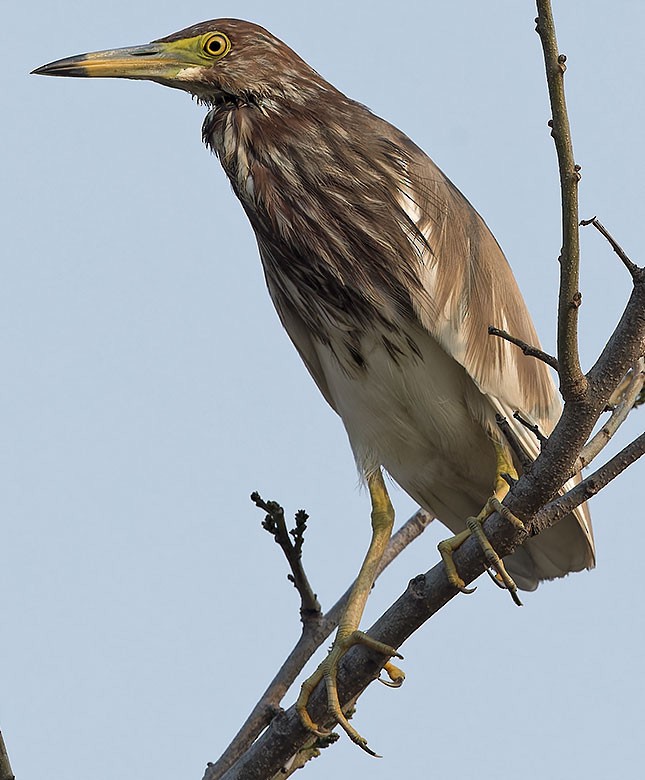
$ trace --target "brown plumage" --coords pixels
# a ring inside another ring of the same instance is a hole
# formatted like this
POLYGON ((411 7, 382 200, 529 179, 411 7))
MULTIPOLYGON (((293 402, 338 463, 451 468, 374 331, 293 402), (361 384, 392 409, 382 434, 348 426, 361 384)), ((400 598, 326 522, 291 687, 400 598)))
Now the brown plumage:
MULTIPOLYGON (((381 466, 413 497, 456 533, 464 529, 466 518, 479 512, 494 488, 501 452, 512 458, 495 422, 495 413, 505 414, 530 459, 538 456, 538 441, 511 416, 517 409, 549 435, 560 413, 559 400, 546 366, 504 341, 488 336, 488 325, 500 327, 527 343, 538 345, 538 338, 505 256, 481 217, 438 167, 404 134, 334 88, 283 43, 257 24, 222 18, 196 25, 142 47, 93 53, 55 62, 35 71, 49 75, 106 76, 151 80, 190 92, 209 108, 203 127, 203 140, 217 155, 255 231, 268 288, 282 322, 324 397, 342 418, 361 473, 367 478, 374 506, 389 519, 374 535, 386 543, 392 516, 380 475, 381 466)), ((588 514, 584 506, 507 558, 508 568, 520 587, 531 590, 541 581, 594 566, 593 538, 588 514)), ((359 577, 364 593, 355 600, 359 605, 335 642, 334 651, 351 643, 371 581, 365 564, 359 577)), ((330 693, 332 707, 352 738, 364 745, 342 716, 330 693)), ((378 554, 367 555, 371 566, 378 554)))
MULTIPOLYGON (((426 155, 401 132, 334 88, 282 43, 260 28, 230 19, 191 27, 164 40, 177 40, 221 28, 233 43, 222 76, 215 65, 207 93, 202 85, 193 89, 211 109, 203 125, 203 140, 217 154, 255 231, 270 292, 282 321, 326 399, 344 419, 360 467, 365 473, 383 464, 411 494, 457 533, 466 517, 482 506, 496 470, 491 446, 487 458, 479 436, 474 447, 449 464, 454 472, 479 484, 467 501, 449 498, 460 490, 450 483, 447 491, 433 485, 432 463, 446 454, 440 439, 450 440, 450 432, 437 432, 422 473, 407 474, 405 456, 407 429, 428 412, 422 408, 401 424, 394 458, 379 445, 380 431, 369 438, 352 423, 353 408, 361 399, 346 399, 328 374, 336 369, 352 380, 358 397, 365 383, 379 381, 371 374, 377 362, 386 359, 389 371, 413 377, 433 372, 432 356, 426 355, 428 334, 465 369, 479 393, 466 389, 464 402, 475 425, 489 437, 500 439, 492 415, 520 410, 549 434, 559 413, 559 402, 546 366, 486 333, 489 323, 502 327, 528 343, 539 343, 513 275, 496 241, 474 208, 426 155)), ((579 518, 572 517, 538 540, 533 540, 508 565, 524 588, 534 588, 540 578, 549 578, 593 564, 590 534, 579 533, 579 518)), ((377 405, 367 392, 364 403, 374 405, 370 415, 387 415, 398 405, 386 397, 377 405)), ((536 444, 519 424, 516 430, 533 458, 537 453, 536 444)), ((435 465, 439 482, 447 476, 435 465)))

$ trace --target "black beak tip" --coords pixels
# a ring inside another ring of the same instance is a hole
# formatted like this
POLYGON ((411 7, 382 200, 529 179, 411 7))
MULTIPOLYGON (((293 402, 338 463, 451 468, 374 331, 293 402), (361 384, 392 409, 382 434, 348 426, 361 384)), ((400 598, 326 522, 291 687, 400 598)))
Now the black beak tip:
POLYGON ((55 61, 36 68, 32 70, 30 75, 60 76, 71 77, 82 77, 87 75, 84 66, 85 55, 78 56, 55 61))

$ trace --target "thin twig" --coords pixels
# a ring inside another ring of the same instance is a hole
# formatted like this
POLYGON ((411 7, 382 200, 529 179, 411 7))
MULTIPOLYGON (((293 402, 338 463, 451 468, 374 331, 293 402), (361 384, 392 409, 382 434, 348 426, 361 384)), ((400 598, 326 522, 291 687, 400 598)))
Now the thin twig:
POLYGON ((645 383, 645 359, 641 358, 631 370, 627 387, 623 390, 620 400, 607 421, 602 427, 584 447, 579 456, 577 466, 577 471, 589 465, 605 447, 626 419, 637 401, 645 383))
POLYGON ((522 446, 513 430, 505 417, 496 413, 496 423, 520 464, 523 473, 529 470, 533 462, 528 456, 525 450, 522 446))
POLYGON ((0 780, 15 780, 15 776, 13 773, 2 733, 0 730, 0 780))
MULTIPOLYGON (((209 780, 217 780, 239 759, 277 714, 281 711, 279 705, 289 689, 313 654, 326 640, 336 627, 348 600, 353 583, 326 614, 322 615, 316 620, 304 625, 302 635, 254 708, 248 718, 217 762, 209 764, 205 777, 209 780)), ((419 509, 392 537, 377 570, 376 579, 394 559, 427 528, 434 518, 423 509, 419 509)))
POLYGON ((562 246, 560 258, 560 288, 559 292, 557 350, 561 391, 565 401, 582 398, 587 391, 588 383, 581 369, 578 348, 578 310, 582 300, 579 288, 579 238, 578 185, 580 178, 580 168, 575 163, 564 89, 565 56, 559 53, 555 28, 550 0, 537 0, 538 15, 536 28, 542 44, 552 116, 550 123, 557 153, 560 178, 562 211, 562 246))
POLYGON ((626 267, 634 280, 639 274, 642 275, 643 271, 640 267, 633 263, 626 253, 618 243, 597 218, 595 216, 587 220, 581 220, 580 225, 583 226, 593 225, 605 238, 626 267))
POLYGON ((506 331, 489 325, 488 330, 488 334, 498 337, 511 343, 521 349, 524 355, 536 358, 545 363, 557 371, 559 370, 558 359, 547 353, 541 349, 527 343, 513 336, 506 331))
POLYGON ((532 423, 524 418, 519 411, 515 411, 512 416, 524 427, 534 434, 541 446, 545 444, 548 439, 540 430, 538 425, 532 423))
POLYGON ((284 511, 280 504, 274 501, 265 502, 257 492, 253 492, 250 499, 260 508, 268 513, 262 526, 274 536, 274 540, 281 548, 291 569, 291 574, 287 576, 299 593, 301 600, 300 614, 303 625, 315 620, 321 615, 321 608, 317 598, 308 580, 302 564, 302 548, 308 515, 301 509, 296 515, 296 527, 288 533, 284 517, 284 511), (291 541, 290 535, 295 539, 291 541))

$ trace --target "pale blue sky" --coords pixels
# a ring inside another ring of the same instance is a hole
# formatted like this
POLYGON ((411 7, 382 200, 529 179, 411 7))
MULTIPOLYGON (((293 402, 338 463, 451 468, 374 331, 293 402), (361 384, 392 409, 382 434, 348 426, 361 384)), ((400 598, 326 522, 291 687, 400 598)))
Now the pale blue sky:
MULTIPOLYGON (((369 501, 359 489, 344 431, 308 377, 271 308, 250 228, 216 161, 199 142, 203 110, 181 93, 146 83, 47 79, 27 75, 36 65, 84 51, 141 43, 215 16, 246 17, 271 29, 337 86, 402 128, 429 153, 480 210, 510 258, 546 348, 552 349, 559 241, 558 190, 534 5, 527 0, 423 2, 174 2, 7 2, 2 21, 3 172, 0 190, 4 269, 0 308, 2 351, 2 460, 0 721, 19 780, 55 773, 66 780, 201 778, 206 761, 217 758, 298 636, 297 601, 278 550, 260 526, 262 515, 247 499, 252 489, 312 515, 305 552, 307 569, 323 605, 330 606, 357 571, 369 537, 369 501)), ((520 776, 525 780, 635 776, 642 762, 644 620, 640 587, 643 465, 639 463, 592 504, 599 568, 538 589, 519 610, 484 578, 475 596, 457 598, 402 648, 407 681, 398 692, 375 685, 360 701, 355 723, 384 758, 373 761, 344 739, 306 770, 308 778, 348 778, 520 776)), ((642 264, 645 5, 638 0, 560 2, 555 2, 561 49, 569 56, 567 83, 577 160, 582 166, 582 216, 597 215, 642 264)), ((595 357, 629 292, 629 279, 600 238, 587 229, 583 238, 582 352, 587 363, 595 357)), ((403 590, 409 578, 435 564, 444 529, 435 524, 378 583, 367 608, 365 627, 403 590)), ((392 490, 400 521, 414 509, 402 491, 392 490)), ((641 431, 645 412, 636 412, 621 442, 641 431)))

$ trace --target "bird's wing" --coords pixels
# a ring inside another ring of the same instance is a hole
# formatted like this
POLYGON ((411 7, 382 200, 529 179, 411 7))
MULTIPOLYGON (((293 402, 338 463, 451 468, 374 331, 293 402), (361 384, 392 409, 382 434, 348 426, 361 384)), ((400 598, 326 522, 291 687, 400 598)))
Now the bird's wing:
MULTIPOLYGON (((488 334, 489 325, 503 329, 526 343, 539 347, 539 340, 524 301, 505 256, 485 222, 463 195, 429 158, 412 144, 407 164, 408 177, 400 187, 399 203, 416 230, 411 233, 422 284, 412 292, 412 306, 421 324, 466 370, 497 413, 505 416, 517 439, 530 459, 535 459, 539 453, 538 439, 512 415, 517 410, 546 435, 550 434, 561 413, 560 400, 547 366, 537 359, 523 355, 520 349, 506 341, 488 334)), ((587 506, 581 506, 574 513, 593 553, 593 539, 587 506)), ((577 478, 566 485, 564 489, 572 487, 577 478)))
MULTIPOLYGON (((526 306, 504 254, 484 221, 462 194, 419 149, 407 165, 408 178, 400 187, 399 204, 416 229, 413 239, 418 273, 422 283, 412 291, 412 305, 420 322, 453 358, 463 366, 481 390, 504 415, 520 410, 543 428, 548 435, 559 416, 560 404, 556 390, 546 365, 537 359, 527 357, 514 345, 488 334, 488 326, 493 325, 532 345, 539 346, 539 341, 526 306)), ((516 430, 520 439, 526 439, 528 449, 535 451, 533 435, 523 435, 518 424, 516 430)))

